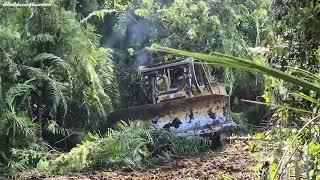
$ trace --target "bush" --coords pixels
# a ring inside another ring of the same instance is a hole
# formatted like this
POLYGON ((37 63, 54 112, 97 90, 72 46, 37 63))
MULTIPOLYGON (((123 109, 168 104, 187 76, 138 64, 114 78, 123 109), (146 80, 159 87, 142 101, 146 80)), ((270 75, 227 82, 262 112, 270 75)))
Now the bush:
POLYGON ((162 129, 164 130, 155 130, 151 132, 151 135, 153 139, 153 155, 157 157, 157 156, 160 157, 164 156, 168 157, 175 156, 179 156, 195 154, 199 154, 199 153, 207 151, 209 148, 209 142, 207 141, 203 138, 198 136, 186 135, 180 136, 175 133, 169 131, 162 129))
POLYGON ((32 144, 29 148, 31 149, 18 149, 12 148, 11 151, 11 158, 8 166, 10 170, 10 175, 14 176, 18 175, 19 172, 33 169, 37 167, 39 161, 46 161, 44 160, 47 150, 46 148, 40 145, 36 144, 32 144))
POLYGON ((124 167, 135 168, 155 160, 166 158, 170 158, 174 156, 193 154, 203 152, 209 149, 208 143, 200 137, 194 136, 180 136, 166 130, 157 130, 153 129, 146 123, 139 122, 126 124, 128 123, 120 122, 116 131, 109 129, 105 137, 89 134, 88 138, 81 144, 74 148, 68 153, 60 156, 49 163, 49 171, 54 174, 66 174, 83 170, 83 169, 92 167, 99 168, 111 168, 124 167))

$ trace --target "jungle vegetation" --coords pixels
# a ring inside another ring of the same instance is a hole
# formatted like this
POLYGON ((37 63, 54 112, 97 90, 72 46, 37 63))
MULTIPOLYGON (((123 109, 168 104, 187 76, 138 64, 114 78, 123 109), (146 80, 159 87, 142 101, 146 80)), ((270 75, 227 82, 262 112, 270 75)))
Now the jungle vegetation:
MULTIPOLYGON (((113 110, 147 103, 140 88, 136 70, 146 60, 144 51, 148 49, 167 61, 179 56, 190 56, 201 60, 210 65, 220 81, 226 84, 228 93, 231 97, 232 110, 241 130, 260 139, 267 139, 276 153, 270 163, 270 172, 263 178, 275 178, 282 177, 293 168, 298 177, 300 172, 308 179, 319 177, 319 165, 320 141, 319 137, 320 89, 320 3, 316 0, 125 0, 53 0, 42 0, 35 3, 50 3, 47 7, 33 6, 16 7, 3 5, 6 1, 0 0, 0 173, 7 177, 18 177, 19 173, 30 170, 55 174, 66 174, 82 171, 89 168, 114 167, 124 167, 135 168, 157 161, 183 155, 196 154, 209 150, 209 143, 204 139, 192 136, 180 136, 164 130, 154 130, 144 123, 130 123, 120 122, 112 129, 109 115, 113 110)), ((252 151, 258 151, 262 144, 254 142, 250 145, 252 151)))

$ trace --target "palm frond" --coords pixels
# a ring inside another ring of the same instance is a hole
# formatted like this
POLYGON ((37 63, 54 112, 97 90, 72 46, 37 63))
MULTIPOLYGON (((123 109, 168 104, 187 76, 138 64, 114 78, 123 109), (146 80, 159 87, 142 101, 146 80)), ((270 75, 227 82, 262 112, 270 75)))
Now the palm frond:
POLYGON ((56 111, 58 106, 61 105, 66 114, 67 106, 67 104, 65 95, 65 91, 67 90, 66 84, 58 81, 52 78, 43 70, 39 68, 24 66, 24 70, 26 71, 28 75, 34 79, 32 83, 35 88, 34 90, 39 92, 41 88, 47 95, 46 97, 48 101, 47 103, 48 103, 50 114, 54 114, 56 111))
POLYGON ((64 111, 64 115, 66 114, 67 106, 66 98, 65 96, 66 86, 63 84, 54 80, 51 79, 47 81, 46 86, 47 84, 46 88, 48 89, 48 103, 51 115, 57 112, 57 107, 61 105, 62 106, 64 111))
POLYGON ((10 113, 6 115, 11 122, 12 120, 13 128, 14 128, 19 131, 27 137, 35 137, 36 130, 38 125, 27 115, 23 113, 20 113, 16 115, 11 113, 10 113))
POLYGON ((21 33, 17 32, 19 31, 14 31, 12 28, 1 25, 0 26, 0 37, 1 41, 0 43, 2 48, 13 45, 14 44, 15 44, 20 41, 21 37, 21 33))
POLYGON ((50 34, 45 33, 43 34, 38 34, 34 36, 32 36, 29 40, 30 43, 38 43, 53 42, 54 40, 54 36, 50 34))
POLYGON ((107 111, 110 112, 113 110, 111 101, 112 103, 111 99, 105 91, 103 87, 103 84, 100 79, 97 73, 93 67, 90 63, 86 63, 85 68, 88 74, 92 85, 90 89, 86 92, 84 92, 84 94, 86 99, 85 101, 90 104, 87 105, 91 106, 93 105, 95 106, 97 111, 100 115, 100 116, 105 117, 107 116, 107 111))
POLYGON ((134 168, 139 167, 151 160, 155 160, 152 157, 164 159, 171 158, 172 156, 194 154, 208 150, 208 147, 206 143, 201 137, 187 136, 179 136, 172 132, 165 130, 153 130, 147 122, 135 122, 127 123, 122 121, 117 124, 117 128, 108 130, 107 135, 103 137, 89 134, 89 138, 85 140, 82 144, 74 148, 67 154, 65 154, 52 161, 52 166, 50 171, 52 172, 64 174, 78 171, 84 168, 91 167, 125 167, 134 168))
POLYGON ((320 77, 317 75, 302 69, 295 67, 294 68, 290 67, 289 68, 293 69, 289 71, 290 73, 294 75, 297 74, 295 75, 300 75, 304 77, 306 77, 307 80, 315 81, 316 82, 320 82, 320 77))
POLYGON ((59 126, 56 121, 50 120, 47 125, 46 128, 47 131, 53 134, 60 134, 64 136, 65 134, 65 129, 59 126))
POLYGON ((98 71, 99 75, 99 78, 102 83, 102 87, 104 90, 105 94, 109 96, 113 107, 117 107, 119 103, 120 96, 119 93, 119 89, 118 85, 113 68, 113 64, 109 63, 107 64, 101 65, 98 71))
POLYGON ((254 104, 266 105, 271 106, 275 108, 280 108, 289 109, 297 112, 301 112, 310 114, 314 114, 316 115, 319 113, 310 111, 303 109, 295 108, 293 107, 285 106, 274 104, 266 103, 255 101, 241 99, 241 101, 254 104))
POLYGON ((316 99, 312 97, 308 96, 305 94, 301 92, 297 93, 289 93, 297 97, 299 97, 308 101, 314 103, 318 106, 320 106, 320 104, 319 100, 316 99))
POLYGON ((316 92, 320 92, 320 86, 317 84, 309 82, 297 77, 288 74, 279 70, 263 65, 255 63, 255 62, 236 57, 231 56, 218 53, 213 53, 210 55, 208 55, 200 53, 196 53, 165 47, 158 45, 154 45, 148 49, 151 49, 149 50, 164 52, 181 55, 182 56, 186 56, 195 58, 201 60, 203 60, 209 63, 212 63, 217 66, 222 66, 236 68, 240 68, 240 69, 256 71, 263 73, 267 75, 275 77, 300 86, 316 92))
POLYGON ((1 122, 2 126, 6 128, 6 133, 7 135, 12 134, 13 138, 19 134, 21 134, 26 138, 33 138, 35 137, 38 125, 26 114, 22 112, 17 114, 10 112, 6 112, 4 116, 4 118, 1 118, 1 122))
POLYGON ((30 93, 30 91, 35 89, 35 88, 31 83, 30 85, 30 81, 28 81, 24 83, 20 83, 13 85, 15 86, 10 87, 10 89, 6 92, 5 99, 6 104, 10 110, 10 111, 14 113, 15 111, 15 102, 16 98, 20 96, 24 96, 25 94, 30 93))
POLYGON ((31 59, 26 61, 24 65, 34 67, 41 68, 45 66, 50 67, 48 66, 53 66, 55 65, 63 67, 64 63, 64 60, 63 60, 59 57, 52 54, 44 53, 40 53, 42 54, 39 54, 35 57, 31 59))
POLYGON ((109 10, 107 9, 104 9, 100 10, 91 12, 88 16, 80 21, 80 23, 84 23, 88 21, 88 19, 89 19, 94 16, 98 16, 100 19, 104 19, 102 18, 106 15, 104 14, 109 14, 115 12, 116 12, 118 11, 113 9, 109 10))

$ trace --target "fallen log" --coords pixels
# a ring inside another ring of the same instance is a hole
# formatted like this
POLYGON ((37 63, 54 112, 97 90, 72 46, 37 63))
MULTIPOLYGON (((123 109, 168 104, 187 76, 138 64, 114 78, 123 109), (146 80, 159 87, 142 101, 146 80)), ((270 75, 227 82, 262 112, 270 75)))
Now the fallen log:
POLYGON ((225 137, 224 140, 233 140, 246 141, 250 141, 248 140, 253 141, 271 141, 269 140, 254 138, 250 136, 231 136, 229 137, 225 137))

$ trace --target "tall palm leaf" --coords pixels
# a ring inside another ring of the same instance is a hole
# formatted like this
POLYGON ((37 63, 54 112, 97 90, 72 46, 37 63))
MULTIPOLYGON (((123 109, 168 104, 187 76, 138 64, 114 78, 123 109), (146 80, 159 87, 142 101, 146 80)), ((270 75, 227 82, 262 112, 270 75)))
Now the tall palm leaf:
POLYGON ((30 95, 31 91, 34 90, 34 86, 29 82, 31 81, 27 81, 24 83, 20 83, 16 84, 13 86, 6 92, 5 97, 5 101, 6 107, 2 114, 0 118, 0 129, 6 130, 5 131, 5 132, 1 134, 9 137, 9 138, 14 145, 15 143, 15 139, 19 136, 21 140, 22 139, 27 138, 33 138, 35 137, 36 129, 37 126, 33 121, 24 111, 20 112, 16 108, 19 103, 18 101, 24 101, 24 97, 30 95))
POLYGON ((63 82, 58 78, 61 76, 68 76, 68 70, 65 68, 69 65, 59 57, 52 54, 45 53, 41 53, 32 59, 26 61, 22 67, 23 74, 26 74, 28 78, 33 78, 32 84, 37 88, 35 90, 36 94, 41 95, 38 93, 43 93, 45 97, 44 98, 50 114, 51 115, 55 114, 58 106, 61 105, 66 113, 67 105, 65 95, 67 84, 69 82, 63 82), (64 74, 60 73, 64 70, 64 74))
POLYGON ((297 77, 267 66, 255 63, 255 62, 240 58, 222 54, 218 53, 213 53, 210 55, 199 53, 190 52, 176 49, 165 47, 158 45, 154 45, 148 49, 161 52, 165 52, 185 56, 191 57, 211 63, 218 66, 223 66, 242 69, 247 70, 257 71, 286 81, 300 86, 316 92, 320 92, 320 88, 319 84, 313 83, 307 81, 297 77))

